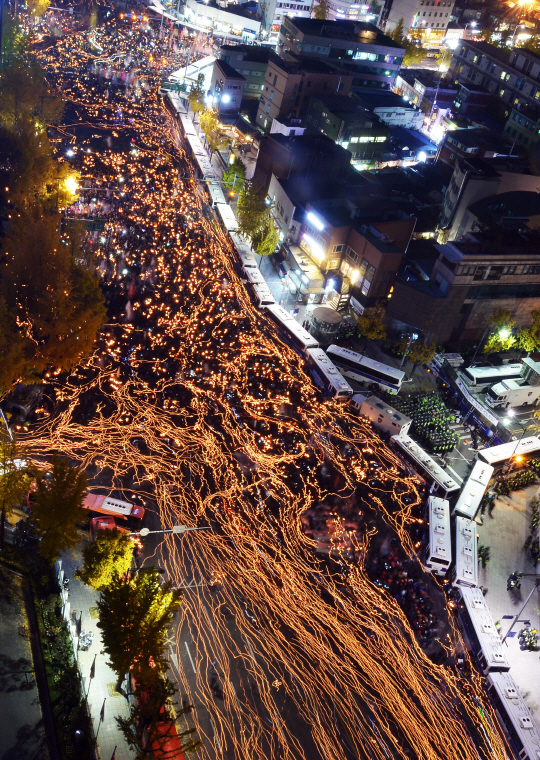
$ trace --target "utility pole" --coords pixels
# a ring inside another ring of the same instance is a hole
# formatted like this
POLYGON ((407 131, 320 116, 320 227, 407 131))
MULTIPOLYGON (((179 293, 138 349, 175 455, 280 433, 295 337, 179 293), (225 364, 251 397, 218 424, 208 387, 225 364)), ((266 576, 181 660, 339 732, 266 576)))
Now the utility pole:
POLYGON ((522 607, 514 618, 508 630, 502 639, 501 644, 503 644, 512 630, 519 618, 525 608, 530 600, 534 592, 540 584, 540 576, 536 576, 536 578, 534 586, 522 607))

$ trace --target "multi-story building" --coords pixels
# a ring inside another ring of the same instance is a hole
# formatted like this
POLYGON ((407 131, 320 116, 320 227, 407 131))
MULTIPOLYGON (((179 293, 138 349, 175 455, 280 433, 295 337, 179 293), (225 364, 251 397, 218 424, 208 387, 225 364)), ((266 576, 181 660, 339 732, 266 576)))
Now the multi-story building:
POLYGON ((522 166, 519 160, 508 159, 504 157, 487 160, 473 157, 456 160, 455 168, 444 199, 439 220, 440 227, 447 240, 458 240, 470 229, 473 221, 468 209, 474 203, 488 197, 515 191, 538 191, 540 187, 540 178, 522 166))
POLYGON ((343 70, 335 68, 324 61, 305 59, 298 61, 285 61, 274 54, 269 58, 264 86, 260 100, 256 124, 263 130, 269 132, 274 119, 282 120, 292 118, 298 119, 305 113, 311 95, 324 94, 338 94, 347 95, 351 90, 353 75, 343 70))
POLYGON ((396 77, 399 72, 405 51, 393 40, 384 34, 372 24, 349 21, 329 21, 286 17, 280 29, 277 50, 282 58, 309 58, 323 60, 346 71, 354 76, 354 85, 360 87, 369 87, 389 90, 393 89, 396 77))
POLYGON ((270 41, 276 41, 279 33, 280 27, 286 17, 293 16, 297 18, 310 18, 313 0, 295 0, 292 2, 284 2, 284 0, 260 0, 259 5, 259 12, 261 19, 262 28, 267 35, 270 41))
POLYGON ((210 84, 209 95, 213 98, 213 102, 220 116, 237 114, 240 108, 245 85, 245 81, 244 77, 225 61, 219 59, 215 61, 210 84))
POLYGON ((306 217, 299 238, 299 245, 306 255, 325 273, 327 282, 332 282, 338 296, 347 293, 365 308, 387 299, 395 281, 402 257, 407 248, 415 227, 415 219, 401 213, 386 221, 378 221, 372 224, 359 218, 356 205, 347 199, 337 199, 308 204, 306 217))
POLYGON ((382 159, 390 130, 354 98, 342 96, 311 96, 308 107, 305 122, 308 132, 325 134, 333 141, 350 151, 352 155, 351 162, 353 166, 359 166, 363 169, 376 168, 382 159))
POLYGON ((278 133, 263 136, 261 140, 253 180, 253 184, 266 193, 273 173, 278 179, 286 179, 296 172, 302 172, 307 180, 323 171, 331 175, 340 176, 347 171, 350 164, 351 155, 349 151, 338 145, 324 135, 312 135, 288 136, 278 133))
POLYGON ((406 36, 411 29, 422 30, 429 32, 440 32, 441 37, 445 35, 447 28, 452 16, 455 0, 386 0, 379 18, 379 25, 387 34, 393 32, 400 21, 403 20, 403 31, 406 36))
POLYGON ((264 82, 269 58, 271 54, 271 50, 269 47, 245 44, 234 45, 224 44, 219 47, 219 58, 229 64, 240 74, 245 78, 244 98, 259 99, 264 88, 264 82))
POLYGON ((499 138, 486 128, 468 129, 464 128, 448 131, 439 145, 436 159, 438 163, 442 162, 454 167, 458 159, 475 157, 480 158, 493 158, 499 156, 510 156, 512 152, 512 140, 505 137, 499 138))
POLYGON ((341 20, 358 21, 366 23, 376 23, 380 12, 380 6, 373 0, 367 0, 366 2, 360 3, 355 0, 329 0, 328 7, 328 20, 341 20))
POLYGON ((504 129, 504 133, 511 140, 517 144, 528 148, 540 141, 540 108, 536 108, 529 106, 516 106, 511 109, 511 112, 504 129))
POLYGON ((409 102, 404 101, 404 99, 395 93, 382 92, 374 90, 362 89, 357 89, 354 93, 362 105, 370 110, 381 121, 389 126, 402 127, 409 129, 421 129, 424 119, 424 114, 417 106, 409 102))
POLYGON ((434 246, 434 259, 432 269, 428 280, 405 281, 402 277, 396 280, 386 314, 398 322, 421 329, 437 343, 443 343, 449 340, 472 340, 480 338, 493 311, 500 308, 509 311, 519 326, 529 326, 531 322, 530 311, 540 309, 540 237, 538 232, 523 232, 518 234, 498 228, 492 232, 469 234, 460 241, 434 246))
POLYGON ((540 101, 540 54, 521 48, 514 48, 511 53, 484 42, 461 40, 453 56, 449 72, 457 83, 478 85, 495 94, 505 104, 512 107, 527 105, 537 105, 540 101))

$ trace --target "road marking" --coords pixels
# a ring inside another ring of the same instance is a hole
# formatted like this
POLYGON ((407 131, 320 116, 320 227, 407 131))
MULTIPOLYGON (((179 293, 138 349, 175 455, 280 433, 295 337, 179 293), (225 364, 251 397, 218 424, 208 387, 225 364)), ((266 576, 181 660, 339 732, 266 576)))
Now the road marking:
POLYGON ((197 674, 197 670, 194 663, 190 652, 189 647, 187 642, 185 642, 185 647, 190 661, 193 669, 194 673, 197 674))
POLYGON ((203 608, 207 618, 214 633, 216 633, 213 623, 209 615, 206 605, 203 605, 203 608))
POLYGON ((275 718, 274 724, 277 726, 282 737, 284 742, 288 742, 281 726, 281 722, 278 715, 276 709, 275 711, 275 707, 273 710, 275 718))
POLYGON ((214 738, 217 744, 218 748, 220 752, 223 752, 216 730, 216 728, 213 720, 211 716, 209 716, 212 727, 214 734, 214 738))
POLYGON ((175 652, 171 651, 173 650, 169 648, 170 656, 173 662, 178 673, 179 673, 179 667, 178 658, 175 652))
POLYGON ((246 642, 251 654, 251 656, 255 664, 257 664, 257 662, 250 642, 248 638, 246 638, 246 642))

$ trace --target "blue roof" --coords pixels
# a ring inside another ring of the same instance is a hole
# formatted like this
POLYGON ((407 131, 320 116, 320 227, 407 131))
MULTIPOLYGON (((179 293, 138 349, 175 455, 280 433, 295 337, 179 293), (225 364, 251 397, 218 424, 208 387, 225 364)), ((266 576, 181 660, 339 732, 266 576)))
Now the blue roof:
POLYGON ((403 146, 406 145, 409 149, 413 151, 421 149, 422 150, 434 153, 437 151, 437 145, 431 142, 429 138, 422 133, 416 130, 408 129, 401 127, 396 127, 391 129, 390 135, 390 139, 399 143, 403 146))

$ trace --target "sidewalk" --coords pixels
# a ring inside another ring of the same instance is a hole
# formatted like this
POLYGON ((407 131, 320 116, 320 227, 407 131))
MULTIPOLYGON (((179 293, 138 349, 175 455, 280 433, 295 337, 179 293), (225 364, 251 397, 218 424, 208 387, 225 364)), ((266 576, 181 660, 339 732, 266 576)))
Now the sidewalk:
MULTIPOLYGON (((509 497, 498 497, 492 519, 486 516, 483 526, 478 524, 479 544, 490 547, 490 559, 486 568, 479 568, 479 583, 487 590, 486 601, 494 621, 500 621, 503 636, 508 631, 514 617, 519 611, 534 585, 534 577, 523 577, 521 591, 507 591, 507 578, 513 572, 534 573, 534 567, 525 554, 523 547, 529 533, 530 503, 538 489, 538 483, 525 489, 511 493, 509 497)), ((540 670, 539 653, 520 649, 518 638, 519 632, 524 626, 524 622, 517 622, 505 644, 505 653, 511 665, 510 673, 518 686, 531 712, 535 714, 540 705, 540 670)), ((536 591, 520 618, 531 622, 532 627, 540 631, 540 592, 536 591)))
POLYGON ((128 717, 130 713, 129 705, 125 697, 114 691, 117 680, 117 676, 107 663, 107 655, 102 653, 102 644, 100 631, 97 627, 97 606, 98 592, 75 578, 75 572, 82 561, 80 548, 62 557, 62 567, 69 581, 69 592, 68 597, 71 607, 72 619, 81 620, 80 630, 94 633, 93 644, 88 651, 79 650, 78 655, 79 666, 87 694, 88 702, 101 760, 110 760, 116 747, 115 760, 132 760, 134 754, 128 747, 122 734, 116 724, 116 716, 128 717), (95 677, 90 679, 91 669, 95 658, 95 677), (104 720, 100 724, 100 714, 104 705, 104 720))

